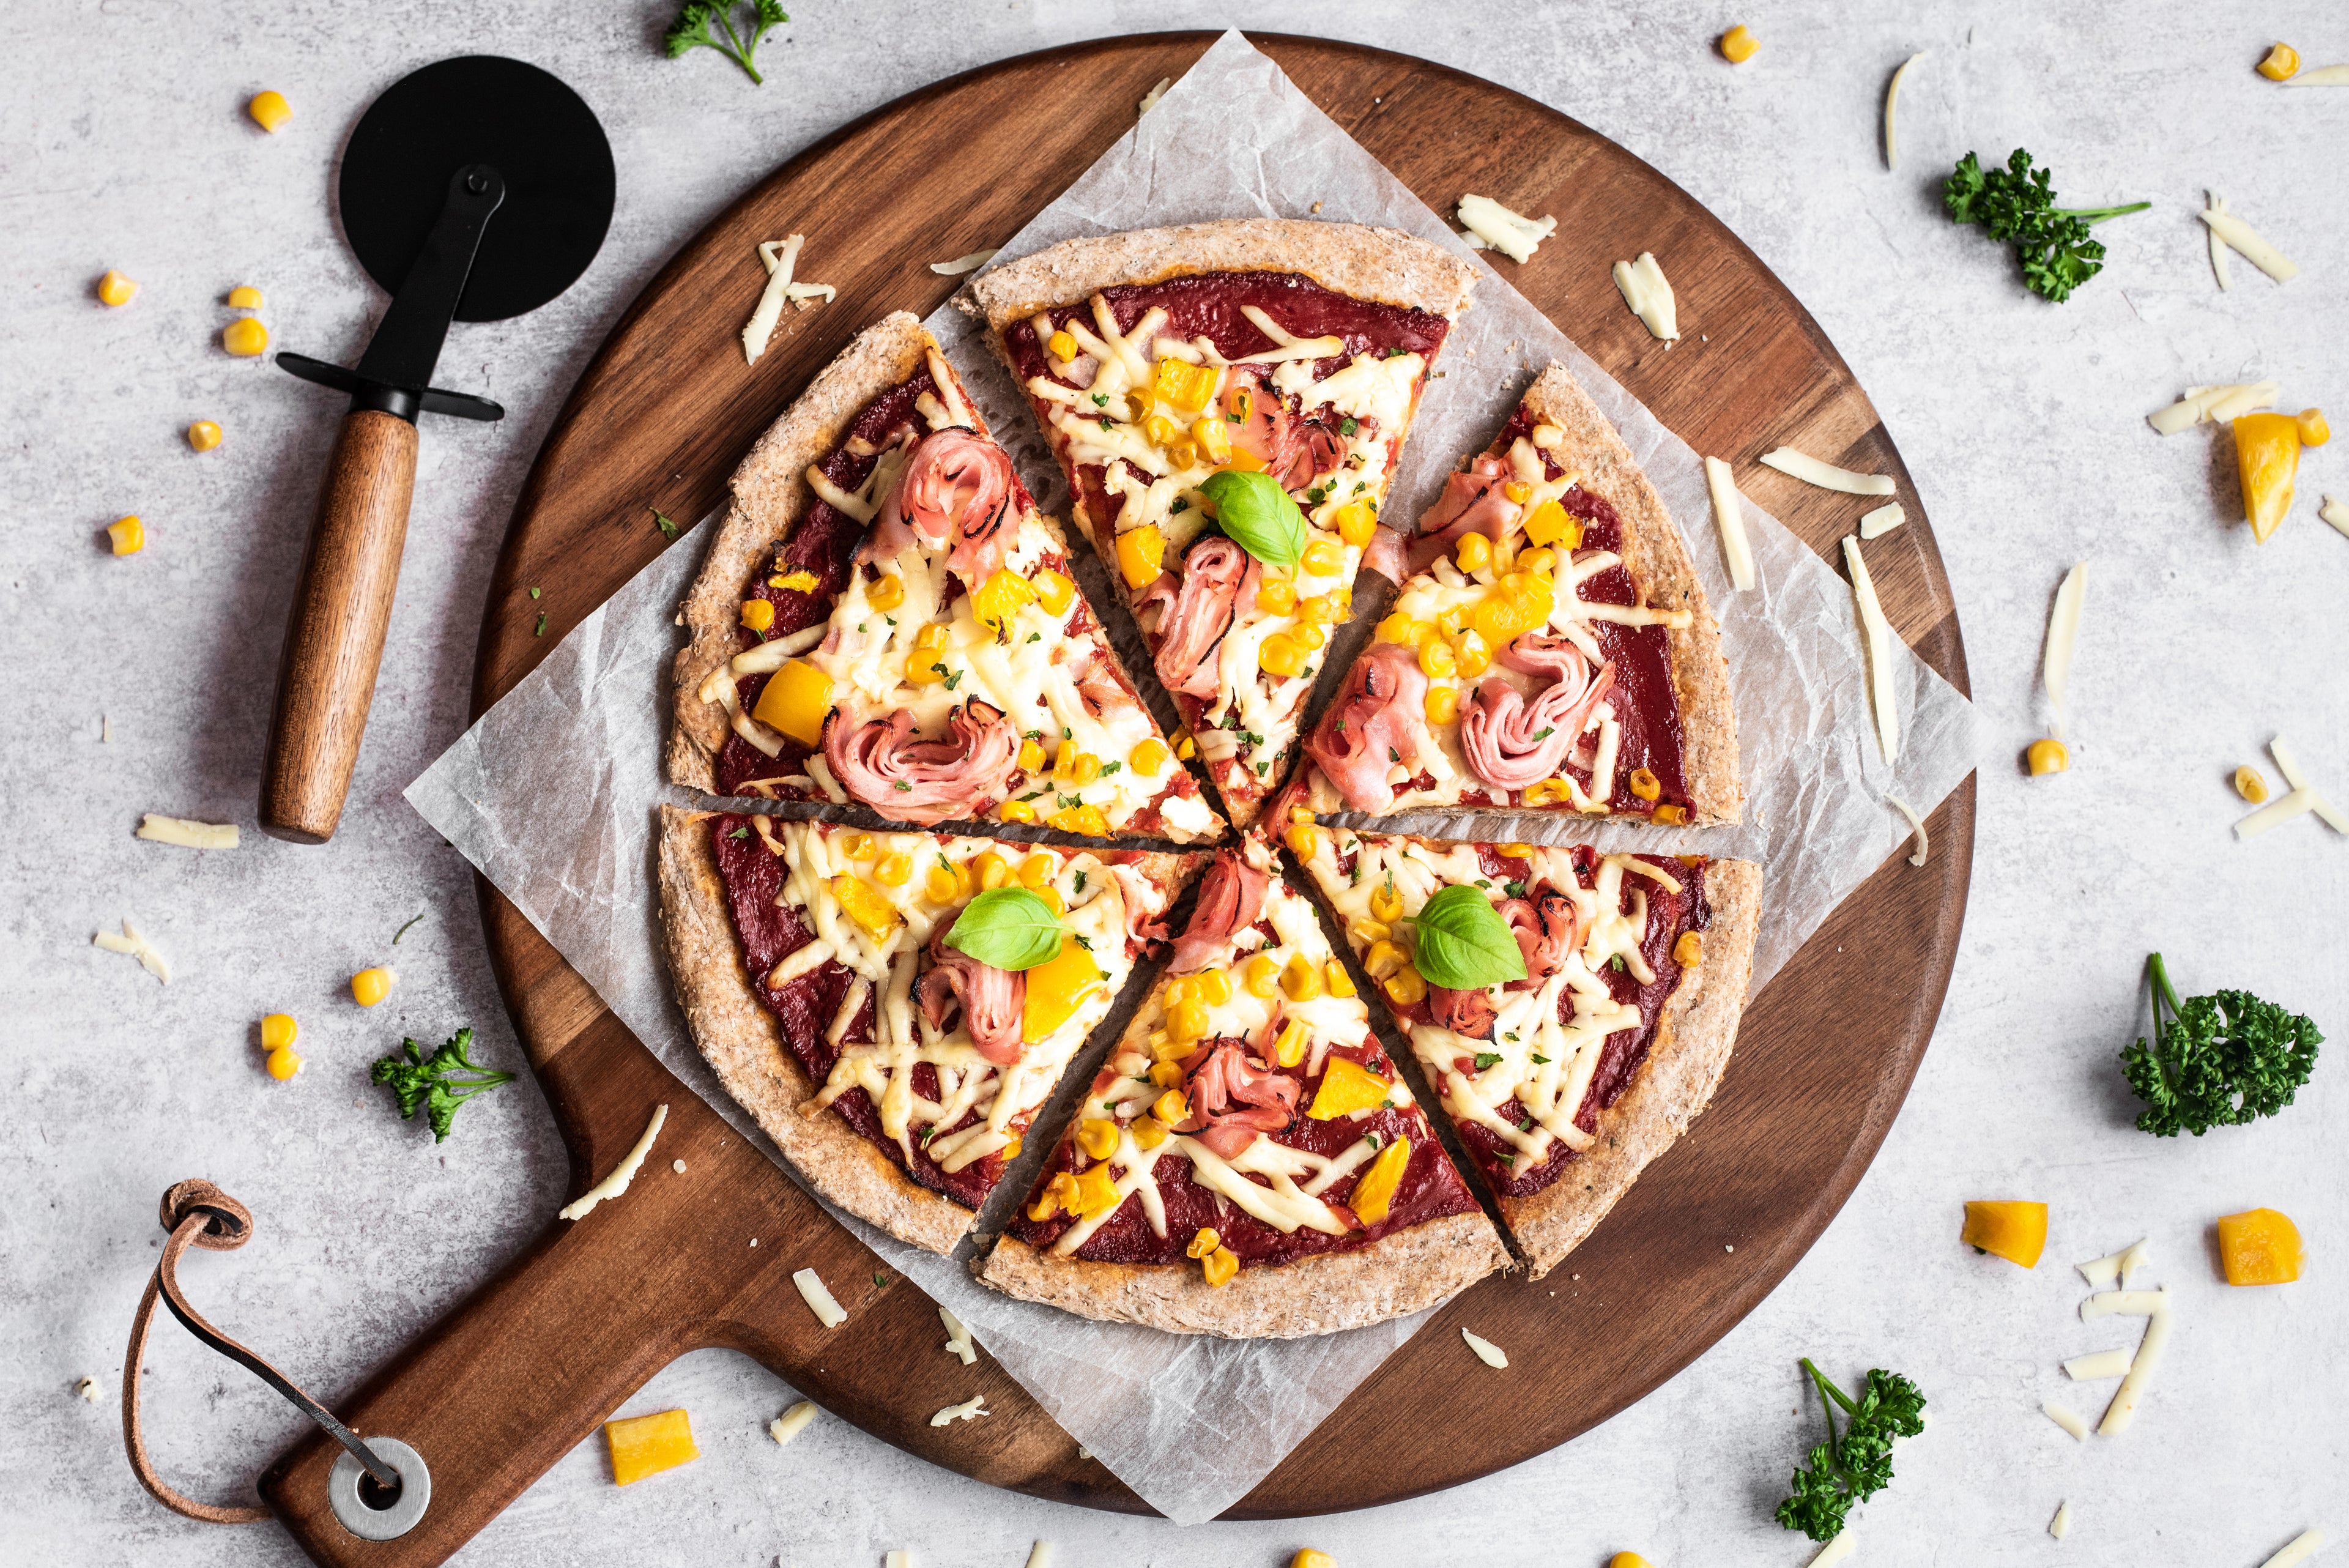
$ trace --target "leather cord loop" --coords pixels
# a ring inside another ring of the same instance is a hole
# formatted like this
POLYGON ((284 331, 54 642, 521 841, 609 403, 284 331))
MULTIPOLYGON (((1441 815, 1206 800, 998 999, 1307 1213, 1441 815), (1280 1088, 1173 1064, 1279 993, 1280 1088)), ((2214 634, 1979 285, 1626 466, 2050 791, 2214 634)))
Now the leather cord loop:
POLYGON ((338 1419, 266 1361, 212 1326, 183 1297, 175 1276, 178 1262, 190 1247, 232 1251, 253 1238, 254 1221, 249 1209, 209 1181, 192 1178, 174 1185, 162 1196, 160 1221, 171 1233, 135 1314, 126 1361, 122 1395, 125 1446, 136 1478, 160 1503, 185 1517, 213 1523, 254 1522, 270 1517, 265 1508, 203 1503, 184 1496, 159 1478, 146 1450, 141 1428, 140 1380, 146 1345, 158 1298, 195 1338, 254 1372, 340 1442, 383 1488, 398 1490, 398 1471, 376 1455, 338 1419))

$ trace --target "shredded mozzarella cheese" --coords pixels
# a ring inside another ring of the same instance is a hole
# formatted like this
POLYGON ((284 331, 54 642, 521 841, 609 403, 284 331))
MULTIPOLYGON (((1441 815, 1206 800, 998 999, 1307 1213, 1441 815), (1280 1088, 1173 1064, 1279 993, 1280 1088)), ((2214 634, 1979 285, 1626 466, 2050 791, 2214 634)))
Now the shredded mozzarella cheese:
POLYGON ((1616 262, 1611 275, 1626 304, 1656 339, 1669 341, 1680 338, 1675 295, 1652 254, 1642 251, 1634 262, 1616 262))
POLYGON ((608 1175, 558 1212, 559 1218, 573 1221, 580 1220, 604 1201, 624 1196, 640 1168, 666 1119, 667 1105, 657 1105, 639 1139, 608 1175))
POLYGON ((779 1446, 788 1443, 812 1423, 819 1409, 812 1401, 800 1401, 769 1425, 770 1435, 779 1446))
POLYGON ((239 828, 235 824, 217 825, 147 812, 135 834, 140 839, 197 849, 233 849, 239 846, 239 828))
POLYGON ((1723 545, 1724 562, 1734 590, 1752 590, 1757 583, 1750 544, 1743 521, 1742 498, 1735 486, 1730 465, 1722 460, 1707 456, 1703 461, 1711 504, 1723 545))
POLYGON ((95 934, 92 944, 105 950, 135 956, 141 966, 166 986, 171 982, 172 972, 169 961, 143 934, 130 918, 124 916, 121 920, 121 934, 101 931, 95 934))
POLYGON ((1557 219, 1549 215, 1537 220, 1526 217, 1493 199, 1475 194, 1463 195, 1456 205, 1459 220, 1471 234, 1470 243, 1475 248, 1497 250, 1521 265, 1529 260, 1540 243, 1556 232, 1557 219))
POLYGON ((1898 640, 1883 612, 1870 579, 1856 537, 1847 535, 1842 542, 1854 588, 1859 620, 1867 646, 1871 696, 1879 742, 1887 763, 1898 762, 1900 732, 1892 677, 1891 651, 1898 640))
POLYGON ((1509 1364, 1506 1355, 1496 1345, 1464 1328, 1461 1335, 1471 1350, 1485 1365, 1496 1369, 1506 1369, 1509 1364))
POLYGON ((1780 447, 1762 455, 1759 462, 1782 472, 1819 487, 1858 495, 1893 495, 1897 485, 1889 476, 1862 473, 1837 467, 1789 447, 1780 447))
POLYGON ((791 1278, 806 1305, 824 1328, 832 1328, 845 1321, 847 1315, 813 1268, 804 1268, 794 1272, 791 1278))

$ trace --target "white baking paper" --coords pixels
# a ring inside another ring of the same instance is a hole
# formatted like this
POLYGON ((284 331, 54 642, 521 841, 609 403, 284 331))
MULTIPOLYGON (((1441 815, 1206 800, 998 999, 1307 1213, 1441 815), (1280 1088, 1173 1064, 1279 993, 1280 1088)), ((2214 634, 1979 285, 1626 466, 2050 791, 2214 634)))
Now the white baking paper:
MULTIPOLYGON (((1413 518, 1459 455, 1482 449, 1541 366, 1562 357, 1619 429, 1686 535, 1724 634, 1749 792, 1747 825, 1733 829, 1646 835, 1538 815, 1480 817, 1509 837, 1629 841, 1762 859, 1766 899, 1755 964, 1756 990, 1903 838, 1904 826, 1879 800, 1887 788, 1928 813, 1971 770, 1977 752, 1971 706, 1904 648, 1895 674, 1905 742, 1893 767, 1877 753, 1861 643, 1848 585, 1774 518, 1745 504, 1760 587, 1745 595, 1729 591, 1699 459, 1489 269, 1445 349, 1411 437, 1388 514, 1413 518)), ((522 910, 647 1046, 772 1157, 773 1147, 725 1094, 691 1044, 657 954, 652 868, 655 804, 686 798, 659 781, 668 668, 681 638, 673 619, 704 549, 671 548, 588 618, 408 790, 409 802, 522 910)), ((1092 1454, 1174 1522, 1209 1520, 1245 1494, 1421 1324, 1421 1317, 1309 1340, 1240 1343, 1100 1324, 996 1295, 969 1278, 965 1260, 929 1255, 840 1216, 902 1274, 970 1324, 978 1341, 1092 1454)), ((1456 235, 1236 33, 1226 34, 1129 135, 1001 250, 1006 261, 1068 236, 1213 218, 1266 215, 1382 223, 1469 252, 1456 235)), ((960 312, 947 306, 928 322, 1041 496, 1061 492, 1025 404, 960 312)), ((1084 563, 1088 591, 1107 591, 1097 563, 1084 563)), ((1124 1006, 1095 1034, 1096 1048, 1114 1037, 1124 1006)), ((1423 812, 1406 824, 1426 831, 1439 820, 1423 812)))

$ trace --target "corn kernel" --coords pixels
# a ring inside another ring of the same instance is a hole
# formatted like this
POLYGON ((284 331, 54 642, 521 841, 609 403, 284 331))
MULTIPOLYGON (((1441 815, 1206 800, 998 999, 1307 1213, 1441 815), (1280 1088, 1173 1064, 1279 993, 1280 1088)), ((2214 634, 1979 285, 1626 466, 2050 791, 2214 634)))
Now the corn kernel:
POLYGON ((1075 1137, 1076 1144, 1083 1152, 1095 1160, 1106 1160, 1115 1152, 1121 1140, 1120 1129, 1112 1119, 1089 1117, 1080 1121, 1075 1137))
POLYGON ((2301 443, 2308 447, 2321 447, 2329 441, 2329 426, 2321 409, 2309 407, 2294 416, 2301 443))
POLYGON ((1200 454, 1212 463, 1222 464, 1230 462, 1232 452, 1227 427, 1223 420, 1212 414, 1197 420, 1191 427, 1191 437, 1200 454))
POLYGON ((222 429, 217 422, 209 420, 194 421, 189 426, 186 434, 190 445, 195 452, 202 452, 213 450, 221 445, 222 439, 222 429))
POLYGON ((353 976, 350 984, 354 999, 359 1006, 373 1007, 388 996, 396 980, 396 971, 389 968, 378 966, 363 970, 353 976))
POLYGON ((1374 504, 1367 499, 1357 499, 1340 507, 1335 514, 1334 523, 1340 538, 1348 545, 1360 549, 1368 547, 1376 535, 1377 513, 1374 504))
POLYGON ((1045 343, 1048 352, 1064 363, 1073 362, 1078 357, 1079 346, 1073 336, 1065 330, 1055 330, 1045 343))
POLYGON ((1614 1553, 1609 1561, 1608 1568, 1651 1568, 1650 1562, 1638 1552, 1626 1551, 1614 1553))
POLYGON ((1058 870, 1058 861, 1050 855, 1039 853, 1030 856, 1019 868, 1019 881, 1031 890, 1040 889, 1053 883, 1058 870))
POLYGON ((1005 887, 1014 879, 1014 873, 1003 857, 989 849, 981 852, 966 864, 975 888, 984 890, 989 890, 1005 887))
POLYGON ((1473 679, 1481 675, 1490 669, 1492 661, 1492 646, 1482 634, 1472 628, 1461 630, 1452 641, 1452 651, 1457 673, 1463 678, 1473 679))
POLYGON ((106 531, 110 540, 112 553, 118 556, 139 553, 144 545, 143 524, 141 519, 135 515, 127 515, 109 525, 106 531))
POLYGON ((1516 566, 1520 572, 1537 576, 1547 576, 1555 571, 1557 560, 1556 551, 1544 547, 1527 551, 1519 556, 1516 566))
POLYGON ((1521 504, 1529 499, 1532 492, 1530 484, 1520 481, 1512 481, 1504 484, 1503 491, 1505 495, 1510 502, 1521 504))
POLYGON ((1055 749, 1052 775, 1056 781, 1066 784, 1072 778, 1076 761, 1079 753, 1076 742, 1071 739, 1063 739, 1055 749))
POLYGON ((1033 825, 1038 819, 1034 806, 1030 803, 1015 799, 1007 799, 998 807, 998 820, 1007 824, 1023 824, 1033 825))
POLYGON ((128 304, 135 296, 140 286, 136 282, 117 270, 109 269, 101 277, 97 286, 98 296, 104 305, 118 307, 128 304))
POLYGON ((1661 782, 1651 769, 1642 766, 1633 770, 1628 782, 1631 792, 1640 800, 1655 802, 1661 796, 1661 782))
POLYGON ((1390 999, 1398 1005, 1413 1005, 1424 999, 1427 992, 1427 983, 1415 968, 1406 965, 1402 970, 1384 981, 1383 988, 1390 999))
POLYGON ((1152 443, 1163 448, 1171 446, 1184 436, 1184 428, 1165 414, 1151 413, 1143 422, 1143 434, 1152 443))
POLYGON ((1046 819, 1050 825, 1062 832, 1083 836, 1102 837, 1108 835, 1110 828, 1105 813, 1099 805, 1082 805, 1054 811, 1046 819))
POLYGON ((1472 575, 1490 566, 1492 555, 1490 537, 1481 533, 1471 533, 1462 539, 1456 547, 1455 556, 1458 568, 1464 575, 1472 575))
POLYGON ((1319 576, 1333 576, 1341 570, 1344 563, 1342 548, 1337 542, 1322 537, 1311 540, 1305 545, 1300 560, 1300 569, 1307 574, 1319 576))
POLYGON ((1189 1118, 1190 1109, 1186 1097, 1178 1088, 1170 1088, 1154 1102, 1151 1111, 1153 1116, 1171 1128, 1189 1118))
POLYGON ((246 317, 234 321, 223 329, 222 340, 225 352, 237 357, 257 357, 266 350, 270 339, 266 327, 256 318, 246 317))
POLYGON ((2288 80, 2298 73, 2302 62, 2298 51, 2290 45, 2279 42, 2274 44, 2269 53, 2255 67, 2260 74, 2271 80, 2281 82, 2288 80))
POLYGON ((1363 966, 1374 980, 1384 981, 1400 972, 1408 961, 1408 956, 1392 940, 1379 940, 1373 942, 1363 956, 1363 966))
POLYGON ((1188 761, 1195 757, 1195 742, 1187 728, 1179 731, 1174 738, 1173 746, 1174 755, 1180 760, 1188 761))
POLYGON ((1203 1227, 1196 1233, 1185 1250, 1185 1256, 1195 1261, 1203 1259, 1221 1246, 1220 1235, 1214 1228, 1203 1227))
POLYGON ((303 1069, 305 1059, 288 1046, 270 1051, 266 1058, 266 1070, 272 1077, 280 1081, 289 1081, 303 1069))
POLYGON ((1718 46, 1723 56, 1733 64, 1741 64, 1751 57, 1758 49, 1758 41, 1748 27, 1741 24, 1732 27, 1720 36, 1718 46))
POLYGON ((1392 928, 1389 923, 1364 916, 1358 918, 1350 923, 1347 929, 1350 939, 1366 946, 1390 939, 1392 935, 1392 928))
POLYGON ((1300 673, 1304 665, 1306 650, 1288 636, 1276 633, 1266 638, 1259 646, 1258 663, 1266 672, 1281 677, 1294 677, 1300 673))
POLYGON ((1190 1049, 1170 1044, 1167 1048, 1177 1054, 1153 1064, 1148 1075, 1153 1085, 1164 1090, 1179 1089, 1185 1076, 1181 1058, 1190 1054, 1190 1049))
POLYGON ((1219 1247, 1202 1260, 1203 1276, 1209 1287, 1220 1287, 1227 1283, 1237 1273, 1239 1264, 1237 1255, 1226 1248, 1219 1247))
POLYGON ((1330 1554, 1314 1549, 1299 1549, 1292 1558, 1289 1568, 1335 1568, 1335 1561, 1330 1554))
POLYGON ((1136 1118, 1130 1124, 1129 1129, 1138 1148, 1145 1152, 1154 1149, 1165 1141, 1168 1135, 1165 1127, 1154 1117, 1146 1115, 1136 1118))
POLYGON ((1194 992, 1194 984, 1189 977, 1178 977, 1168 981, 1162 994, 1162 1001, 1164 1006, 1171 1008, 1192 999, 1194 992))
POLYGON ((261 1044, 264 1050, 274 1051, 290 1047, 295 1044, 298 1032, 296 1021, 290 1014, 274 1013, 264 1016, 260 1024, 261 1044))
POLYGON ((773 604, 770 600, 753 598, 743 602, 740 607, 740 623, 746 628, 760 632, 764 632, 772 627, 775 616, 773 604))
POLYGON ((1512 569, 1517 546, 1513 537, 1504 536, 1494 541, 1492 548, 1492 570, 1495 576, 1504 576, 1512 569))
POLYGON ((248 113, 264 130, 274 134, 291 119, 293 113, 289 103, 282 94, 274 90, 264 90, 255 95, 248 103, 248 113))
POLYGON ((1165 770, 1171 759, 1171 753, 1164 742, 1154 737, 1138 743, 1129 754, 1128 764, 1138 776, 1152 777, 1165 770))
POLYGON ((2270 791, 2264 777, 2257 768, 2246 763, 2235 770, 2232 780, 2233 785, 2240 796, 2247 802, 2255 805, 2262 804, 2269 798, 2270 791))
POLYGON ((1258 953, 1250 959, 1244 971, 1244 986, 1248 992, 1261 999, 1269 999, 1274 993, 1278 982, 1279 965, 1269 954, 1258 953))
POLYGON ((1040 742, 1031 737, 1023 740, 1017 755, 1017 764, 1020 770, 1031 774, 1038 772, 1044 764, 1044 753, 1040 742))
POLYGON ((1326 593, 1300 598, 1296 612, 1302 621, 1325 625, 1336 624, 1344 620, 1350 610, 1350 590, 1334 589, 1326 593))
POLYGON ((1075 584, 1063 573, 1045 567, 1032 579, 1032 587, 1037 600, 1048 614, 1056 617, 1063 616, 1074 602, 1075 584))
POLYGON ((1333 957, 1325 962, 1326 985, 1329 994, 1336 998, 1347 999, 1354 997, 1357 992, 1350 976, 1340 961, 1333 957))
POLYGON ((1320 625, 1309 621, 1299 625, 1289 635, 1292 640, 1308 652, 1318 651, 1326 645, 1328 634, 1320 625))
POLYGON ((1295 1067, 1303 1062, 1309 1043, 1309 1034, 1303 1022, 1292 1019, 1285 1025, 1275 1043, 1275 1059, 1279 1066, 1295 1067))
POLYGON ((1447 685, 1431 686, 1423 703, 1423 711, 1428 722, 1434 724, 1448 724, 1457 721, 1461 691, 1457 687, 1447 685))
POLYGON ((1312 808, 1307 805, 1299 804, 1289 806, 1288 819, 1292 824, 1300 823, 1309 823, 1315 820, 1312 808))
POLYGON ((1293 1002, 1310 1001, 1321 992, 1322 980, 1319 968, 1301 953, 1293 956, 1281 973, 1280 985, 1285 995, 1293 1002))
POLYGON ((1205 1006, 1197 1001, 1186 999, 1168 1006, 1165 1028, 1172 1043, 1189 1044, 1206 1038, 1211 1032, 1211 1023, 1205 1006))
POLYGON ((2069 763, 2068 749, 2059 739, 2046 738, 2033 742, 2026 750, 2026 762, 2030 776, 2042 776, 2068 771, 2069 763))
POLYGON ((1311 824, 1293 824, 1284 833, 1284 840, 1292 852, 1301 859, 1310 860, 1319 854, 1320 844, 1319 830, 1311 824))
POLYGON ((944 681, 947 674, 944 650, 938 648, 923 646, 917 634, 916 646, 905 658, 904 668, 905 679, 916 685, 936 684, 944 681))
POLYGON ((1269 615, 1288 616, 1298 612, 1299 602, 1293 582, 1288 577, 1268 575, 1260 583, 1254 601, 1256 609, 1269 615))
POLYGON ((905 594, 903 578, 895 574, 885 574, 871 583, 866 591, 867 601, 873 608, 884 611, 894 609, 902 604, 905 594))
POLYGON ((1145 390, 1129 390, 1123 399, 1123 405, 1129 421, 1138 425, 1143 423, 1151 413, 1153 400, 1145 390))
POLYGON ((1017 1158, 1025 1143, 1023 1135, 1015 1134, 995 1158, 1007 1164, 1017 1158))
POLYGON ((1071 783, 1081 788, 1097 780, 1100 775, 1102 765, 1099 758, 1092 753, 1079 753, 1075 760, 1070 775, 1071 783))
POLYGON ((1401 919, 1404 911, 1404 905, 1402 897, 1393 888, 1391 880, 1374 888, 1368 901, 1369 910, 1374 919, 1391 924, 1401 919))
POLYGON ((903 886, 910 880, 912 870, 911 857, 902 852, 896 852, 885 856, 875 867, 874 874, 875 880, 885 886, 903 886))
POLYGON ((954 868, 947 865, 942 863, 932 865, 925 875, 924 885, 925 893, 930 902, 944 905, 954 903, 965 891, 954 868))
POLYGON ((1497 649, 1506 646, 1533 623, 1519 605, 1505 594, 1495 592, 1478 601, 1470 613, 1470 626, 1492 647, 1497 649))
POLYGON ((1701 934, 1692 929, 1683 933, 1676 942, 1672 950, 1673 961, 1682 968, 1696 968, 1702 963, 1702 947, 1701 934))
POLYGON ((1232 995, 1229 979, 1226 973, 1220 970, 1211 970, 1199 975, 1194 981, 1193 994, 1196 999, 1209 1006, 1221 1006, 1229 1002, 1232 995))
MULTIPOLYGON (((1686 807, 1670 803, 1657 805, 1651 815, 1654 823, 1666 826, 1684 826, 1689 820, 1689 815, 1686 807)), ((1560 800, 1568 798, 1561 793, 1560 800)))
POLYGON ((1441 640, 1432 638, 1420 648, 1418 661, 1421 670, 1432 678, 1444 678, 1453 676, 1457 671, 1457 660, 1452 647, 1441 640))
POLYGON ((1128 587, 1138 589, 1147 587, 1161 575, 1165 544, 1163 532, 1154 524, 1119 534, 1114 547, 1121 573, 1128 587))

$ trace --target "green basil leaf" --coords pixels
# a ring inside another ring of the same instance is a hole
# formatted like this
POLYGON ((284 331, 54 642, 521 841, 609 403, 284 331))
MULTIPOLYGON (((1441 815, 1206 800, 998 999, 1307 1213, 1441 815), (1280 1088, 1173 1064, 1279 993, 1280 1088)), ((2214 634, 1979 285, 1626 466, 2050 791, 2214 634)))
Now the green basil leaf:
POLYGON ((1510 926, 1485 893, 1473 887, 1454 885, 1442 888, 1427 900, 1416 918, 1415 967, 1429 983, 1454 990, 1478 989, 1526 977, 1524 959, 1510 926))
POLYGON ((1216 506, 1222 531, 1262 564, 1293 569, 1299 562, 1306 540, 1306 523, 1295 501, 1268 473, 1226 470, 1212 474, 1199 488, 1216 506))
POLYGON ((1038 894, 1021 886, 984 889, 957 916, 945 944, 994 967, 1009 971, 1029 971, 1045 963, 1059 954, 1064 935, 1058 917, 1038 894))

